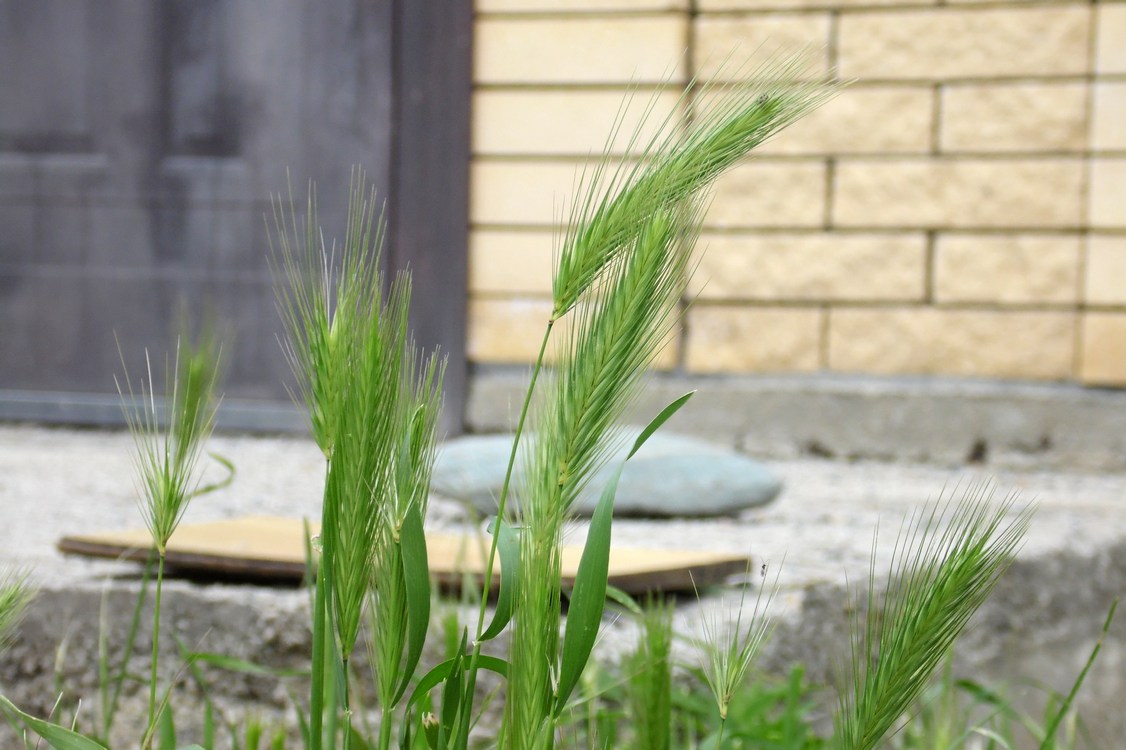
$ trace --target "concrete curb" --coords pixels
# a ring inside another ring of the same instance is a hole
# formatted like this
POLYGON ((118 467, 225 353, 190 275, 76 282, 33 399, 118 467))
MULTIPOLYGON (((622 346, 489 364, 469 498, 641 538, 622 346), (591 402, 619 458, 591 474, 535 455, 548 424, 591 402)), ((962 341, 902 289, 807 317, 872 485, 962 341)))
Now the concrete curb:
MULTIPOLYGON (((927 462, 949 465, 984 463, 1001 467, 1040 467, 1126 470, 1126 391, 1085 388, 1076 385, 930 378, 888 378, 815 375, 776 377, 692 377, 659 373, 652 378, 637 408, 639 423, 687 390, 698 389, 696 397, 669 423, 669 429, 730 445, 758 457, 788 459, 809 456, 835 459, 927 462)), ((481 369, 472 377, 467 409, 467 427, 472 432, 508 431, 522 398, 527 376, 521 369, 481 369)))

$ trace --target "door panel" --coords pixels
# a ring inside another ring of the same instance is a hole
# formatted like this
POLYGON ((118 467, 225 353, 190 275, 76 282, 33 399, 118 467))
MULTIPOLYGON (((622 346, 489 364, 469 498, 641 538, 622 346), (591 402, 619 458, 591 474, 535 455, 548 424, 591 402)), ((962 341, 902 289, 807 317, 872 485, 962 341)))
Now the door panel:
POLYGON ((65 0, 0 0, 0 389, 114 393, 113 374, 121 371, 115 335, 133 377, 142 371, 146 347, 157 357, 168 349, 183 310, 213 310, 232 342, 225 351, 228 397, 285 400, 286 367, 276 339, 279 328, 267 263, 264 224, 270 194, 286 190, 288 170, 296 194, 303 199, 306 179, 316 179, 326 233, 341 234, 350 166, 361 163, 380 192, 387 193, 392 153, 393 107, 393 9, 391 0, 106 0, 91 4, 65 0))

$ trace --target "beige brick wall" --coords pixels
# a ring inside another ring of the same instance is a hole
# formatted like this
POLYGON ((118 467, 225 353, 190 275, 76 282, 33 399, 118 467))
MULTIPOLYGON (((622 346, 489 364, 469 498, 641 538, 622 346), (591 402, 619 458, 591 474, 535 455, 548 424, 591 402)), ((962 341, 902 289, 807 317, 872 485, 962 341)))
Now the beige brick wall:
POLYGON ((680 121, 694 104, 678 97, 687 81, 751 67, 767 53, 807 50, 812 68, 853 80, 841 95, 758 150, 757 156, 721 178, 701 236, 699 271, 689 292, 696 299, 660 364, 689 373, 841 372, 1054 380, 1126 386, 1126 2, 921 0, 477 0, 471 175, 470 358, 479 363, 523 363, 533 356, 546 318, 556 221, 565 214, 580 170, 607 147, 627 159, 635 130, 642 143, 653 133, 652 122, 638 130, 637 112, 651 103, 655 117, 680 121), (634 103, 614 139, 607 139, 627 97, 634 103))

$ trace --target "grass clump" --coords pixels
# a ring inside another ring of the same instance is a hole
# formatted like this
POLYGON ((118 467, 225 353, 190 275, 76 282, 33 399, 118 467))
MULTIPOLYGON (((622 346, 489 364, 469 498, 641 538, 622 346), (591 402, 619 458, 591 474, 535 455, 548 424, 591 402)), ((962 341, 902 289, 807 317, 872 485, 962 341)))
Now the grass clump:
POLYGON ((0 577, 0 652, 4 651, 10 644, 15 632, 24 615, 28 605, 34 597, 34 590, 28 585, 26 572, 8 572, 0 577))
MULTIPOLYGON (((290 194, 275 201, 270 236, 286 354, 298 381, 293 394, 308 410, 310 431, 325 459, 319 538, 310 541, 312 646, 307 698, 296 705, 304 748, 467 750, 486 709, 477 696, 480 671, 494 672, 505 685, 494 746, 508 750, 547 750, 559 746, 631 747, 646 750, 760 747, 865 749, 879 747, 911 711, 962 629, 1009 564, 1030 522, 1030 512, 974 494, 914 517, 901 533, 882 599, 873 569, 864 618, 856 620, 849 681, 842 693, 832 737, 823 741, 809 727, 810 700, 800 674, 769 690, 751 676, 770 627, 765 615, 774 590, 756 597, 753 615, 712 628, 687 699, 674 655, 673 605, 650 602, 641 612, 640 643, 603 696, 586 670, 612 592, 606 586, 615 494, 623 463, 614 468, 594 511, 573 590, 561 589, 560 548, 574 502, 622 440, 617 426, 682 313, 695 241, 714 181, 766 139, 832 95, 834 84, 801 81, 795 62, 760 69, 756 81, 707 94, 685 129, 670 121, 623 167, 605 159, 583 177, 558 249, 550 312, 519 418, 491 537, 475 625, 445 621, 446 659, 426 672, 419 664, 432 614, 424 526, 437 438, 444 360, 420 351, 409 333, 410 276, 387 279, 381 269, 385 225, 361 172, 353 172, 346 227, 339 243, 326 238, 318 221, 315 189, 299 205, 290 194), (356 652, 365 623, 375 705, 363 705, 355 690, 356 652), (487 605, 496 565, 501 579, 491 619, 487 605), (484 650, 501 633, 508 633, 507 648, 484 650), (586 716, 585 729, 574 728, 574 716, 586 716), (511 482, 518 461, 522 478, 511 482), (377 711, 378 727, 365 720, 377 711)), ((142 513, 151 534, 157 565, 148 717, 141 745, 176 748, 177 733, 165 698, 157 701, 157 663, 164 553, 191 497, 201 491, 198 465, 214 422, 218 349, 206 338, 195 348, 178 351, 167 382, 165 422, 160 423, 150 372, 138 405, 125 411, 136 442, 142 513)), ((104 743, 3 704, 7 717, 62 750, 102 748, 104 743)), ((259 667, 186 650, 185 672, 200 682, 199 662, 259 675, 259 667)), ((242 728, 228 727, 232 746, 258 747, 271 733, 252 718, 242 728)), ((690 399, 687 393, 654 416, 635 441, 625 460, 690 399)), ((216 744, 212 702, 208 700, 203 746, 216 744)))
POLYGON ((908 521, 897 543, 882 602, 875 601, 875 570, 871 574, 866 617, 855 625, 849 692, 843 692, 835 736, 837 745, 848 750, 866 750, 877 746, 926 687, 926 681, 918 678, 933 675, 972 615, 986 598, 1013 558, 1032 519, 1029 507, 1008 518, 1014 502, 989 503, 989 493, 977 492, 956 504, 938 505, 908 521))

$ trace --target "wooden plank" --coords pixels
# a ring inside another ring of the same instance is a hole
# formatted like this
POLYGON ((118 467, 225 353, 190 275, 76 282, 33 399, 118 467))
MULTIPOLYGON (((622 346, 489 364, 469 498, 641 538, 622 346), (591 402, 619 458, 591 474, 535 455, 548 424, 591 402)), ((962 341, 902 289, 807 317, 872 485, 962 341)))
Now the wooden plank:
MULTIPOLYGON (((165 561, 170 570, 196 577, 215 576, 290 582, 300 581, 305 571, 304 523, 297 519, 266 517, 249 517, 209 523, 182 524, 170 540, 165 561)), ((653 590, 684 590, 719 582, 731 575, 745 571, 751 562, 744 556, 711 552, 615 548, 611 549, 609 583, 632 594, 653 590)), ((485 535, 427 532, 427 545, 431 572, 440 585, 457 588, 467 576, 480 581, 490 539, 485 535)), ((144 529, 62 537, 57 546, 66 554, 143 561, 150 557, 150 533, 144 529)), ((582 549, 574 545, 565 545, 562 552, 563 587, 573 584, 582 549)), ((499 565, 494 571, 494 586, 499 580, 499 565)))

